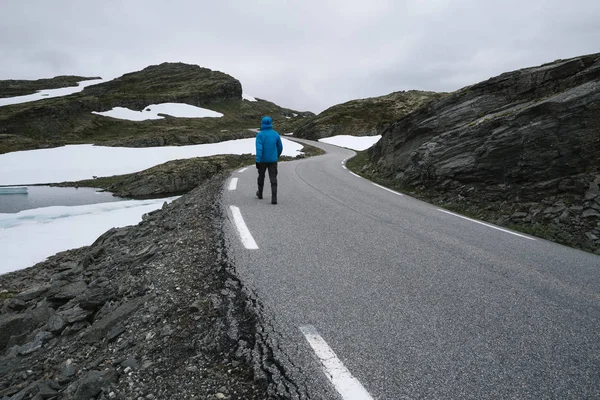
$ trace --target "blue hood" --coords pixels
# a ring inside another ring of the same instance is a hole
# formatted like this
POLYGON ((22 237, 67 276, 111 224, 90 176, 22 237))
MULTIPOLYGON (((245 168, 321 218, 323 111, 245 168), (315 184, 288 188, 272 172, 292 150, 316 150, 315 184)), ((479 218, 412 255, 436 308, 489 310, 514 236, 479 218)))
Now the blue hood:
POLYGON ((266 116, 262 118, 261 125, 261 130, 273 129, 272 121, 272 118, 268 116, 266 116))

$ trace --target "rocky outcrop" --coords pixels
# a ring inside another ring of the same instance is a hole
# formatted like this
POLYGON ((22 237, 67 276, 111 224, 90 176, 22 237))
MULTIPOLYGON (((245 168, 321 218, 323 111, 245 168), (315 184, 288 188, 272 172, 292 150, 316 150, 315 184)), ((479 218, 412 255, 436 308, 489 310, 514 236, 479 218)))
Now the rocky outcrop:
POLYGON ((141 198, 164 197, 186 193, 209 180, 215 175, 254 163, 254 155, 218 155, 209 157, 202 157, 170 161, 136 173, 94 179, 75 182, 63 182, 54 186, 75 187, 90 187, 101 188, 111 192, 116 196, 132 198, 141 198))
POLYGON ((90 246, 60 253, 29 269, 0 276, 0 399, 138 399, 231 398, 258 399, 285 398, 285 378, 273 384, 268 371, 269 365, 274 363, 265 354, 266 345, 257 331, 260 321, 255 299, 251 299, 233 273, 225 254, 219 196, 226 176, 221 175, 161 209, 145 215, 139 225, 108 230, 90 246))
POLYGON ((154 104, 170 102, 184 103, 197 106, 206 106, 217 102, 242 99, 242 86, 238 80, 224 73, 193 65, 181 63, 163 63, 159 65, 150 66, 140 71, 129 73, 108 82, 87 87, 82 93, 83 96, 92 96, 97 98, 99 103, 94 111, 105 111, 117 106, 125 107, 140 111, 150 104, 154 104))
POLYGON ((497 210, 498 223, 550 224, 555 229, 569 231, 574 241, 582 241, 586 250, 598 249, 600 230, 600 200, 597 190, 600 176, 600 53, 506 73, 453 93, 422 108, 389 126, 381 132, 383 136, 370 153, 370 164, 364 168, 369 173, 393 179, 396 183, 427 192, 438 197, 463 198, 466 203, 477 203, 497 210))
POLYGON ((295 130, 294 136, 313 140, 338 135, 349 135, 362 136, 377 135, 380 130, 396 120, 408 114, 429 101, 443 97, 443 93, 428 92, 412 90, 392 93, 384 96, 354 100, 334 106, 307 120, 295 130))

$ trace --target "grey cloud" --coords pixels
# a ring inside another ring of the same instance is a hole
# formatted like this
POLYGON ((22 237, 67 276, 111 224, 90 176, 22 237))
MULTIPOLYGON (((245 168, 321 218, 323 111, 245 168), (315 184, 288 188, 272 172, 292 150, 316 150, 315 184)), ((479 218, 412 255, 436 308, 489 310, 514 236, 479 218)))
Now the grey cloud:
POLYGON ((399 1, 385 0, 357 1, 329 0, 293 2, 277 0, 246 1, 240 0, 202 1, 114 0, 99 2, 76 0, 3 0, 0 5, 0 79, 23 78, 31 79, 64 74, 115 76, 165 61, 182 61, 220 70, 239 78, 247 93, 295 109, 320 111, 334 104, 356 98, 382 95, 393 91, 412 89, 451 91, 506 71, 600 50, 600 3, 596 0, 533 0, 526 2, 514 0, 409 0, 399 1))

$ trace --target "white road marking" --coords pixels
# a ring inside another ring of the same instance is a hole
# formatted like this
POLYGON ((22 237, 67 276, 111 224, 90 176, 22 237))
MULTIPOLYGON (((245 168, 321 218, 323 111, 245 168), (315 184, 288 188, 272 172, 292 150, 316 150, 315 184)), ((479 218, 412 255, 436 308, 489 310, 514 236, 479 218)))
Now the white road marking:
POLYGON ((378 184, 372 182, 372 184, 380 188, 395 194, 400 196, 404 196, 403 194, 390 189, 378 184))
POLYGON ((350 175, 351 174, 357 177, 361 178, 359 175, 350 171, 350 175))
POLYGON ((441 209, 437 209, 437 210, 448 214, 474 222, 488 227, 508 233, 517 236, 527 239, 532 240, 537 240, 534 238, 530 237, 505 229, 489 224, 473 219, 457 214, 441 209))
POLYGON ((321 363, 327 377, 331 382, 344 400, 374 400, 371 396, 357 379, 352 376, 352 375, 335 354, 333 351, 312 325, 306 325, 300 327, 301 332, 303 333, 308 342, 315 352, 321 363))
POLYGON ((247 171, 247 167, 245 167, 241 169, 238 171, 240 173, 245 171, 246 169, 247 171))
POLYGON ((257 245, 245 223, 240 210, 237 206, 230 206, 235 225, 241 240, 246 249, 258 249, 257 245))
POLYGON ((347 169, 347 168, 344 164, 343 167, 346 171, 347 169))
POLYGON ((229 184, 228 190, 229 189, 231 191, 236 190, 237 186, 238 178, 232 178, 229 184))

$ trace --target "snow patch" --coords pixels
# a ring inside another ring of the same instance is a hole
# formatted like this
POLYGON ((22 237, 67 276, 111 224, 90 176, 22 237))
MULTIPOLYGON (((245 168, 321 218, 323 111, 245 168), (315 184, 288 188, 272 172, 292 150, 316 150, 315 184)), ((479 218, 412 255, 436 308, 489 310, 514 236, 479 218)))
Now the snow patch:
POLYGON ((362 151, 367 149, 371 147, 375 144, 381 139, 381 135, 371 136, 362 136, 340 135, 319 139, 319 142, 321 142, 347 148, 358 151, 362 151))
POLYGON ((242 96, 243 99, 248 101, 255 102, 257 101, 256 98, 253 97, 243 93, 242 96))
POLYGON ((179 197, 137 201, 133 200, 76 206, 54 206, 22 211, 18 213, 4 214, 0 213, 0 254, 2 254, 2 262, 0 266, 0 274, 26 268, 44 260, 48 257, 62 251, 92 244, 99 236, 111 228, 137 224, 144 214, 161 208, 164 202, 171 202, 179 197))
MULTIPOLYGON (((96 175, 102 177, 137 172, 174 159, 183 159, 221 154, 255 154, 255 138, 247 138, 216 143, 185 146, 171 146, 140 148, 110 147, 89 145, 70 145, 55 148, 13 152, 0 155, 0 185, 21 185, 43 183, 51 183, 89 179, 96 175)), ((302 153, 303 145, 282 138, 284 150, 283 155, 294 157, 302 153)))
POLYGON ((97 79, 93 80, 89 80, 78 82, 78 86, 68 87, 63 88, 42 90, 33 94, 6 98, 0 98, 0 106, 4 106, 24 103, 42 100, 45 99, 65 96, 76 93, 81 92, 85 87, 106 82, 104 79, 97 79))
POLYGON ((116 107, 111 110, 103 112, 91 112, 95 114, 113 118, 134 121, 164 119, 158 114, 165 114, 173 117, 182 118, 203 118, 210 117, 219 118, 224 114, 207 109, 181 103, 163 103, 159 104, 152 104, 148 106, 142 111, 136 111, 122 107, 116 107))

